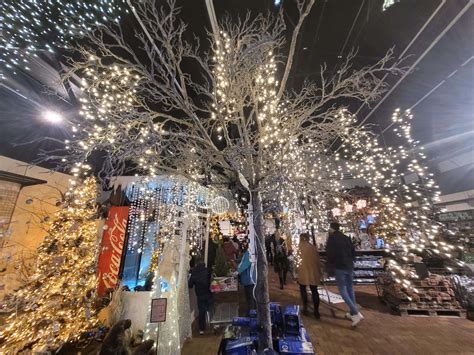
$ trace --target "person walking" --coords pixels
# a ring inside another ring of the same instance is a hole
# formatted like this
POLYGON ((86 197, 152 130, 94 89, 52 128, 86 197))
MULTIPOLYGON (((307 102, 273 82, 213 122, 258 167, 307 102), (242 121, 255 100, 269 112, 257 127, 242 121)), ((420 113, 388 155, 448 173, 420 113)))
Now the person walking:
POLYGON ((317 286, 321 284, 321 275, 320 260, 317 246, 310 244, 309 239, 310 237, 308 233, 303 233, 300 235, 299 250, 301 261, 297 271, 297 277, 300 289, 300 292, 303 303, 303 314, 308 315, 308 304, 307 285, 310 288, 314 307, 314 315, 316 319, 320 319, 320 315, 319 310, 320 300, 317 286))
POLYGON ((247 247, 243 254, 242 259, 237 269, 239 276, 240 283, 244 286, 248 315, 251 309, 256 309, 256 304, 255 299, 253 295, 253 291, 256 281, 256 270, 255 266, 252 271, 252 265, 250 261, 250 255, 247 243, 247 247))
POLYGON ((197 302, 199 314, 198 313, 199 332, 202 336, 206 327, 206 312, 208 312, 212 309, 213 301, 213 296, 210 290, 211 278, 211 269, 207 268, 201 257, 196 259, 196 266, 191 270, 191 274, 188 283, 189 288, 195 288, 195 293, 197 298, 197 302))
POLYGON ((289 269, 289 264, 287 248, 286 240, 281 236, 275 232, 276 238, 276 243, 274 257, 274 271, 278 274, 280 283, 280 289, 284 289, 284 285, 286 284, 287 273, 289 269))
POLYGON ((273 234, 270 235, 270 234, 265 237, 265 239, 266 257, 269 265, 273 265, 273 253, 272 249, 275 244, 275 235, 273 234))
POLYGON ((356 327, 364 317, 358 310, 353 285, 353 267, 355 255, 355 250, 350 238, 342 233, 340 230, 340 226, 337 222, 333 222, 330 224, 329 235, 326 248, 327 258, 327 265, 328 273, 335 276, 338 288, 341 296, 350 309, 350 313, 346 314, 346 317, 352 320, 352 326, 356 327))

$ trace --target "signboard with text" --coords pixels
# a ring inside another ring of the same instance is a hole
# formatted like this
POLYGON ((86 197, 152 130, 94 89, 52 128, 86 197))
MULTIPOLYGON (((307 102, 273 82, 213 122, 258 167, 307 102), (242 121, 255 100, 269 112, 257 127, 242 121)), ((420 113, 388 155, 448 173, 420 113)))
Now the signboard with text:
POLYGON ((441 222, 456 222, 469 221, 473 221, 474 219, 474 210, 462 210, 464 211, 459 211, 440 213, 438 216, 438 220, 441 222))
POLYGON ((152 299, 151 307, 150 322, 150 323, 165 322, 166 320, 167 303, 167 299, 165 298, 159 298, 155 299, 152 299))
POLYGON ((98 295, 102 296, 106 293, 107 289, 113 288, 117 285, 121 263, 126 230, 129 211, 129 207, 119 207, 113 206, 110 210, 105 224, 104 229, 98 263, 98 295))

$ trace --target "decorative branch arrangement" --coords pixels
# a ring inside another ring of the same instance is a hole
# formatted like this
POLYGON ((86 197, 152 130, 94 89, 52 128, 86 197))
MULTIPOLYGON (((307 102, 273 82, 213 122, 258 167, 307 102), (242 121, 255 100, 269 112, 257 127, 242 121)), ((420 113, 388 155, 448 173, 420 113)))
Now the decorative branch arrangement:
MULTIPOLYGON (((89 174, 91 157, 96 153, 104 158, 99 176, 107 178, 133 171, 142 175, 177 174, 207 186, 238 185, 241 175, 248 183, 257 242, 257 268, 258 280, 256 288, 258 321, 261 326, 260 346, 267 349, 272 346, 264 239, 263 214, 265 208, 303 207, 308 216, 308 226, 326 224, 326 212, 334 199, 341 196, 341 181, 345 173, 364 179, 373 189, 380 202, 379 209, 393 218, 396 228, 403 227, 405 215, 400 212, 400 202, 407 206, 408 195, 421 193, 422 188, 431 189, 433 182, 422 177, 416 188, 398 183, 404 168, 420 177, 426 172, 416 159, 404 167, 401 163, 415 150, 382 148, 370 126, 359 124, 347 105, 356 102, 369 104, 377 100, 387 90, 386 75, 404 75, 406 71, 401 60, 394 59, 392 50, 375 63, 356 69, 351 65, 356 54, 353 50, 331 76, 323 65, 317 82, 306 81, 299 90, 288 90, 287 82, 291 72, 299 32, 315 1, 311 0, 296 0, 299 18, 292 33, 287 58, 283 55, 286 26, 281 13, 275 19, 261 15, 235 20, 225 17, 219 24, 219 33, 209 34, 211 53, 203 51, 198 38, 191 42, 187 38, 187 29, 174 0, 169 0, 163 5, 154 0, 134 3, 132 10, 141 24, 130 33, 118 23, 109 22, 91 27, 83 36, 83 40, 72 46, 64 81, 80 77, 83 95, 80 99, 80 116, 72 125, 72 138, 64 143, 66 151, 44 152, 43 160, 57 159, 77 177, 89 174), (340 143, 341 153, 331 150, 334 142, 340 143)), ((418 213, 403 210, 412 217, 411 227, 420 228, 426 237, 425 247, 436 246, 436 226, 427 223, 425 214, 432 206, 433 200, 427 197, 418 207, 418 213)), ((398 114, 393 116, 404 132, 409 132, 409 124, 398 114)), ((402 240, 406 252, 410 252, 413 239, 402 240)))

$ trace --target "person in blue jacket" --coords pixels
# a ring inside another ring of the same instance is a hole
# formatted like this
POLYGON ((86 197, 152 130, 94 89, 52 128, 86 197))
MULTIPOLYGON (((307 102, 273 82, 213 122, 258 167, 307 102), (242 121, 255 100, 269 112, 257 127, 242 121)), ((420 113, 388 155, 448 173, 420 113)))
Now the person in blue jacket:
POLYGON ((256 267, 252 267, 250 260, 250 255, 247 244, 247 247, 242 257, 242 259, 237 269, 239 276, 240 283, 244 286, 247 305, 248 312, 252 309, 256 309, 256 304, 255 299, 253 294, 253 290, 256 282, 256 267))

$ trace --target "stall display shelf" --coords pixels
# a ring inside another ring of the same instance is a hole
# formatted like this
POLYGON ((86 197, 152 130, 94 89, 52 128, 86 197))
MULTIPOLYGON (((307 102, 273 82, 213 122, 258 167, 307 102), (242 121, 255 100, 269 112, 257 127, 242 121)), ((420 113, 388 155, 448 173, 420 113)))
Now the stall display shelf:
POLYGON ((231 275, 224 277, 214 277, 211 283, 211 292, 214 293, 214 311, 209 316, 209 323, 216 335, 220 328, 232 323, 233 318, 238 316, 239 308, 239 304, 238 281, 236 277, 231 275), (224 299, 219 299, 218 295, 224 296, 224 299))
MULTIPOLYGON (((354 265, 354 284, 374 284, 379 273, 383 272, 382 260, 385 255, 386 257, 386 251, 382 249, 378 249, 374 250, 357 250, 354 265)), ((327 284, 335 284, 335 277, 328 277, 323 281, 327 284)), ((326 251, 320 251, 320 256, 323 262, 325 262, 326 255, 326 251)))
POLYGON ((448 277, 441 275, 431 274, 428 278, 421 280, 413 279, 409 280, 416 291, 412 289, 408 290, 401 284, 396 283, 393 278, 389 273, 381 273, 377 278, 376 286, 378 294, 381 300, 394 310, 399 312, 403 316, 431 316, 465 317, 466 313, 459 303, 456 299, 452 283, 448 277))

